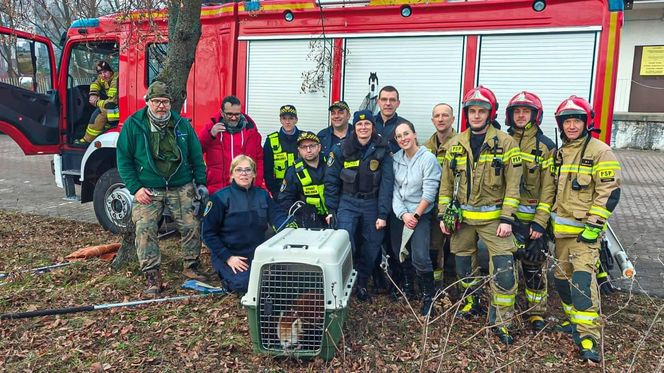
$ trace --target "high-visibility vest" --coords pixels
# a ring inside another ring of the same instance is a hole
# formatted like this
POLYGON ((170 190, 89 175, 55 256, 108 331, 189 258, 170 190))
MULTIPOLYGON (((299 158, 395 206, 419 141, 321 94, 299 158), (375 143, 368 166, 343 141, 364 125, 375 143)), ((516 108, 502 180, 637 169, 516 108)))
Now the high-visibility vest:
POLYGON ((275 178, 280 180, 284 180, 285 173, 288 167, 294 164, 295 160, 295 154, 284 151, 279 140, 279 132, 275 132, 269 135, 268 134, 269 143, 273 153, 273 159, 274 163, 273 170, 275 178))
POLYGON ((314 184, 309 172, 306 168, 303 161, 299 161, 293 166, 295 167, 296 175, 301 184, 306 203, 315 207, 319 215, 327 215, 327 210, 325 206, 324 191, 324 184, 314 184))

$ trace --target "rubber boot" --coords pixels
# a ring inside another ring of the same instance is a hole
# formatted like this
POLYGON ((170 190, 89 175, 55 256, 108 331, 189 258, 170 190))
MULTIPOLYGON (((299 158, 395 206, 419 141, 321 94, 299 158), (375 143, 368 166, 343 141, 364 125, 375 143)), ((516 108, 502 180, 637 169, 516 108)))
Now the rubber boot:
POLYGON ((434 286, 434 279, 433 272, 425 272, 418 275, 419 285, 421 290, 422 298, 422 306, 420 312, 422 316, 426 316, 428 313, 430 318, 435 317, 435 311, 433 306, 434 286))
POLYGON ((579 344, 580 352, 580 358, 585 361, 589 360, 598 363, 601 361, 601 358, 597 348, 597 342, 591 337, 587 336, 582 338, 579 344))
POLYGON ((155 298, 159 296, 162 289, 162 279, 160 271, 157 269, 152 269, 154 270, 149 270, 143 273, 146 279, 147 286, 143 293, 146 295, 155 298))
POLYGON ((493 327, 492 329, 493 333, 497 336, 500 341, 501 342, 506 345, 510 345, 514 343, 514 339, 511 335, 508 328, 505 326, 501 326, 497 327, 493 327))
POLYGON ((356 290, 356 295, 357 299, 363 302, 371 302, 371 298, 369 292, 367 288, 368 280, 367 278, 358 278, 358 286, 356 290))
POLYGON ((409 262, 405 262, 403 268, 403 275, 402 290, 406 296, 409 301, 416 299, 415 285, 414 280, 415 275, 414 270, 409 262))

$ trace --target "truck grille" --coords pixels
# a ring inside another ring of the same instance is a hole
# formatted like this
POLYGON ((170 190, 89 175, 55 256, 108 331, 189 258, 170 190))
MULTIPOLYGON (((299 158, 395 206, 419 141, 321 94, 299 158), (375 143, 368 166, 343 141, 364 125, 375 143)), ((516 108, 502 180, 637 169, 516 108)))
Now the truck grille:
POLYGON ((325 316, 325 298, 323 272, 320 267, 301 263, 279 263, 264 265, 261 269, 259 293, 259 326, 262 348, 273 351, 287 351, 314 352, 319 351, 323 340, 325 316))

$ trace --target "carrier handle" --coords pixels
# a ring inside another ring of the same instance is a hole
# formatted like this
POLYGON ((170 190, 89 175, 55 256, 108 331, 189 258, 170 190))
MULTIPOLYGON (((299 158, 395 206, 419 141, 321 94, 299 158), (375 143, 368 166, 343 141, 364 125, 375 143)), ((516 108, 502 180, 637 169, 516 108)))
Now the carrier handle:
POLYGON ((308 250, 308 245, 304 244, 286 244, 288 245, 284 245, 283 249, 285 250, 290 249, 300 248, 306 250, 308 250))

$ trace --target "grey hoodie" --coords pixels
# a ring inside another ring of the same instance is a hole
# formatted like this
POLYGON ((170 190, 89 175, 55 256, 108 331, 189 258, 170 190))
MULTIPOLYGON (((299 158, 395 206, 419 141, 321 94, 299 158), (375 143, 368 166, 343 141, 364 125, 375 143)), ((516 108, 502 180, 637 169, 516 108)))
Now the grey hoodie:
POLYGON ((410 159, 407 158, 403 150, 399 150, 393 157, 394 181, 395 179, 392 205, 395 214, 400 220, 405 213, 413 213, 422 199, 430 203, 424 213, 431 211, 434 207, 434 203, 439 186, 441 175, 441 168, 435 155, 430 152, 426 147, 420 146, 418 152, 410 159))

